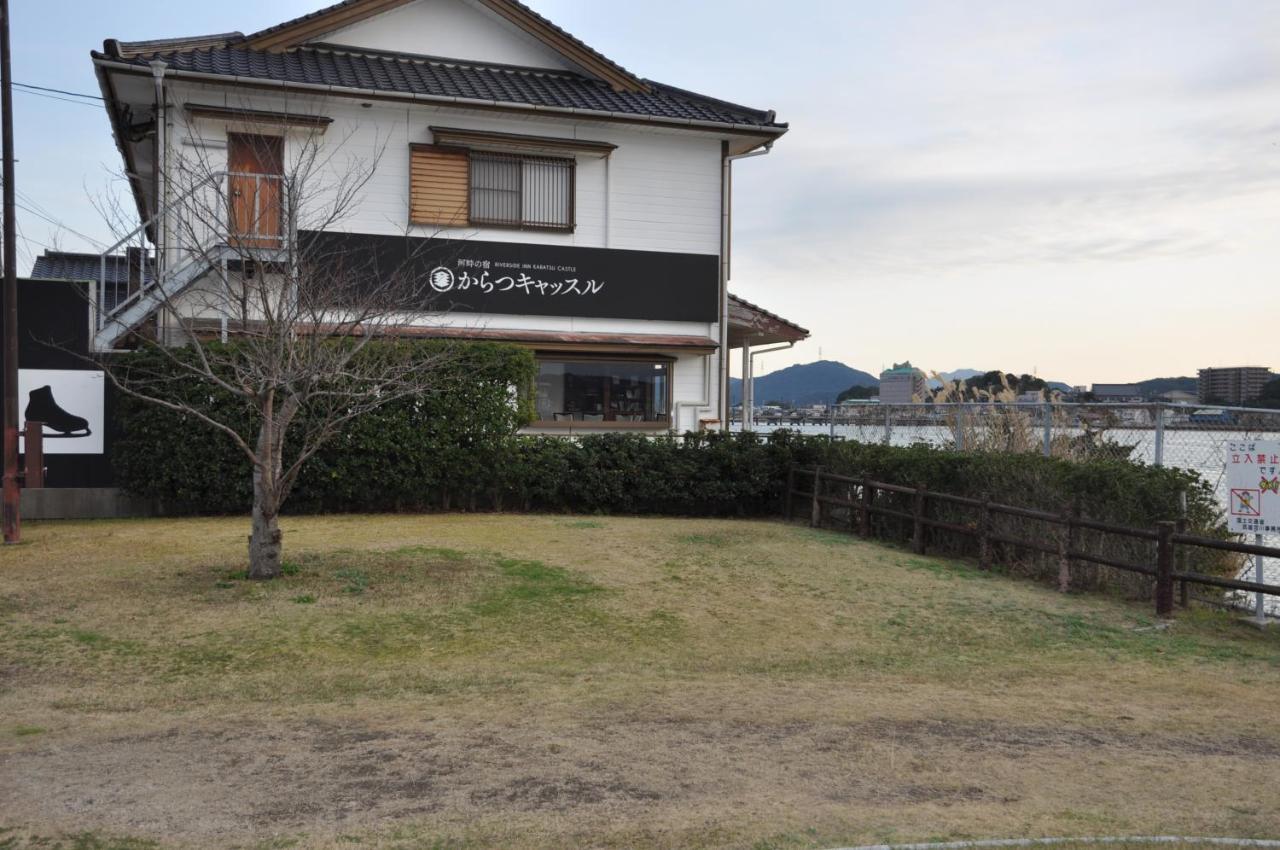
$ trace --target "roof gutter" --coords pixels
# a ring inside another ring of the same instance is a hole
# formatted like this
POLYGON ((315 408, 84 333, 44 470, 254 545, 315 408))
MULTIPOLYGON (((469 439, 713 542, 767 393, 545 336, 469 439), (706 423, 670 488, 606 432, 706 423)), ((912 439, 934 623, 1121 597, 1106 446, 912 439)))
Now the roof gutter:
MULTIPOLYGON (((705 130, 773 137, 779 137, 787 132, 787 126, 772 126, 655 116, 571 107, 556 107, 488 99, 392 92, 348 86, 268 80, 260 78, 181 70, 169 67, 166 77, 194 80, 225 85, 230 83, 248 87, 334 95, 339 96, 475 108, 485 108, 524 113, 566 115, 598 120, 648 124, 683 129, 705 130)), ((93 58, 97 67, 133 74, 146 75, 150 70, 127 62, 115 61, 95 54, 93 58)))

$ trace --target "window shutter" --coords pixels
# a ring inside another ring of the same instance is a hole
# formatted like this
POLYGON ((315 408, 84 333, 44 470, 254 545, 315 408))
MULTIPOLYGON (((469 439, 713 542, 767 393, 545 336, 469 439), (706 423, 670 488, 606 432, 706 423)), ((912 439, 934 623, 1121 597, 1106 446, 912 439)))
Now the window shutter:
POLYGON ((413 145, 410 152, 410 222, 414 224, 465 225, 470 220, 469 198, 470 194, 469 155, 467 151, 423 145, 413 145))

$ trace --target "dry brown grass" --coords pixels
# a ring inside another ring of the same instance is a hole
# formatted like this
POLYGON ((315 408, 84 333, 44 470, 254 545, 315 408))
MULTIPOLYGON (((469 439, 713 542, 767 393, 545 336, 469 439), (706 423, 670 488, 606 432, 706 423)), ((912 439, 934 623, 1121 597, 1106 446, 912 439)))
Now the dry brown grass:
POLYGON ((34 524, 23 546, 0 551, 0 825, 0 847, 250 846, 799 848, 938 838, 1161 833, 1275 836, 1280 815, 1280 721, 1273 709, 1280 678, 1280 638, 1203 611, 1156 629, 1144 610, 1099 597, 1074 596, 831 534, 764 522, 488 516, 291 518, 285 539, 294 574, 267 586, 235 578, 246 527, 239 519, 34 524))

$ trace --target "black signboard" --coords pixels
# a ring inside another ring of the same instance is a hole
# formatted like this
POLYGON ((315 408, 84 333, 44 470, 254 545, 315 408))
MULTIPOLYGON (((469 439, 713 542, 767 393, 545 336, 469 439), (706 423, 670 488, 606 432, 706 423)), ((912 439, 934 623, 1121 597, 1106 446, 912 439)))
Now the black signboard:
POLYGON ((88 358, 90 323, 88 285, 80 282, 23 279, 18 281, 19 427, 24 427, 27 418, 44 422, 45 487, 114 487, 114 476, 108 456, 114 435, 115 395, 101 370, 88 358))
POLYGON ((340 261, 350 268, 414 278, 432 298, 430 309, 520 315, 714 322, 718 314, 718 257, 710 255, 588 248, 582 247, 305 231, 300 241, 302 253, 328 263, 340 261))

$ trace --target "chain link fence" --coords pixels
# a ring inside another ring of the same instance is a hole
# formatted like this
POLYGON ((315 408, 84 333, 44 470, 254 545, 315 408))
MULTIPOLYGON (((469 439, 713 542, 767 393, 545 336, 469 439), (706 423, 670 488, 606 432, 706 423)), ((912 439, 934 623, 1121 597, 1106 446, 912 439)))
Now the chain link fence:
MULTIPOLYGON (((1077 460, 1102 457, 1189 470, 1198 473, 1213 487, 1225 514, 1230 503, 1226 479, 1227 444, 1244 440, 1280 440, 1280 410, 1143 403, 1086 404, 1034 403, 845 404, 822 412, 763 413, 756 416, 753 430, 766 431, 784 428, 846 440, 904 446, 924 443, 941 449, 965 451, 1031 452, 1077 460)), ((1280 560, 1264 561, 1261 581, 1280 584, 1280 560)), ((1280 617, 1280 599, 1270 598, 1263 603, 1266 613, 1280 617)), ((1230 601, 1245 608, 1258 605, 1253 596, 1239 595, 1230 601)), ((1263 545, 1280 546, 1280 535, 1264 536, 1263 545)), ((1256 563, 1243 569, 1241 578, 1256 578, 1256 563)))

